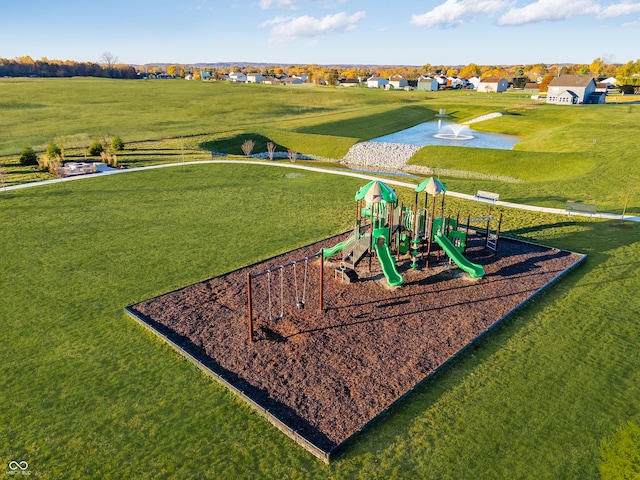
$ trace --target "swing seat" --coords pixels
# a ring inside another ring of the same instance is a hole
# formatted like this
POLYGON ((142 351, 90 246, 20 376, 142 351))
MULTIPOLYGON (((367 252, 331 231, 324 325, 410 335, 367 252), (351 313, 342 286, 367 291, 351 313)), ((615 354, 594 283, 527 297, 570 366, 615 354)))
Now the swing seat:
POLYGON ((304 309, 304 307, 305 305, 303 301, 298 301, 296 305, 299 309, 304 309))

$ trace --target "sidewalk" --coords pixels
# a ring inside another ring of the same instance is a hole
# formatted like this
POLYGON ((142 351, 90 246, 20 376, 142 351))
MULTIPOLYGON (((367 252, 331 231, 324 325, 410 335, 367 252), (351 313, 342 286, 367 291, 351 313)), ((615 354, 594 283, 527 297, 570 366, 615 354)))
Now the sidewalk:
MULTIPOLYGON (((34 187, 62 182, 73 181, 110 175, 132 172, 137 172, 152 169, 205 164, 244 164, 296 169, 336 175, 348 176, 365 180, 380 180, 379 177, 348 171, 334 170, 294 164, 264 162, 247 160, 206 160, 193 162, 184 162, 126 169, 111 169, 92 174, 22 184, 4 187, 2 191, 8 191, 34 187)), ((592 214, 579 212, 569 212, 564 209, 544 207, 483 199, 472 195, 450 191, 446 191, 448 195, 459 198, 492 205, 534 212, 555 214, 559 215, 588 217, 600 219, 613 219, 634 222, 640 222, 640 216, 625 216, 602 212, 592 214)), ((385 183, 392 185, 414 189, 416 185, 386 178, 385 183)))

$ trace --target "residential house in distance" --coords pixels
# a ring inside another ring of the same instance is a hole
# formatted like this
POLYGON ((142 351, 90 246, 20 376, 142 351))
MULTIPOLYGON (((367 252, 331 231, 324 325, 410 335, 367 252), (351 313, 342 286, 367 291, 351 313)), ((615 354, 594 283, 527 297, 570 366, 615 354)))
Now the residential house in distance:
POLYGON ((229 81, 239 83, 246 83, 247 81, 247 75, 241 72, 233 72, 228 74, 229 80, 229 81))
POLYGON ((260 73, 250 73, 246 75, 246 82, 249 83, 262 83, 265 81, 266 77, 260 73))
POLYGON ((439 85, 439 88, 446 88, 447 82, 448 80, 446 76, 442 75, 439 75, 435 78, 439 85))
POLYGON ((456 76, 451 76, 447 77, 447 84, 450 88, 457 89, 462 88, 466 85, 465 84, 464 80, 456 76))
POLYGON ((408 83, 406 79, 401 75, 394 75, 396 76, 392 76, 389 80, 389 86, 393 87, 395 89, 403 89, 408 86, 408 83))
POLYGON ((539 94, 540 92, 540 85, 536 82, 528 82, 524 85, 523 90, 523 92, 528 94, 535 95, 539 94))
POLYGON ((421 76, 418 80, 416 90, 421 91, 434 91, 438 90, 439 86, 437 80, 431 77, 425 76, 421 76))
POLYGON ((282 85, 288 86, 295 85, 299 85, 303 84, 303 82, 301 78, 293 77, 285 77, 287 78, 282 78, 281 81, 282 85))
POLYGON ((339 80, 339 85, 345 87, 358 87, 360 84, 360 80, 357 78, 345 78, 339 80))
POLYGON ((383 88, 389 83, 387 79, 377 76, 373 76, 367 79, 367 87, 370 88, 383 88))
POLYGON ((468 79, 468 84, 472 86, 470 88, 477 90, 478 86, 480 82, 480 78, 476 76, 474 76, 468 79))
POLYGON ((596 83, 592 76, 572 75, 562 75, 555 78, 549 83, 546 102, 556 104, 565 104, 604 103, 606 95, 604 92, 596 93, 596 83))
POLYGON ((490 76, 481 79, 476 88, 477 92, 496 93, 500 93, 506 91, 509 85, 507 81, 504 77, 494 76, 490 76))

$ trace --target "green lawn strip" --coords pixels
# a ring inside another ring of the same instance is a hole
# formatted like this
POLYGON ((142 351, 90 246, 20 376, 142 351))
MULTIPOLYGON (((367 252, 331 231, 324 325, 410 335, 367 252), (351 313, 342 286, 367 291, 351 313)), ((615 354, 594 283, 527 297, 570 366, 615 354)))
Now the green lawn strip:
POLYGON ((635 105, 618 104, 577 106, 568 108, 534 102, 521 92, 488 95, 465 91, 421 92, 385 92, 374 89, 308 88, 282 88, 264 85, 235 85, 224 82, 152 81, 120 81, 104 79, 73 78, 69 79, 0 79, 3 90, 0 121, 0 162, 7 168, 8 185, 47 177, 33 168, 18 166, 18 153, 24 146, 32 146, 41 152, 51 140, 61 144, 71 159, 82 159, 87 145, 94 139, 120 135, 127 148, 117 156, 121 165, 136 166, 208 158, 211 149, 241 155, 242 140, 252 139, 257 143, 254 152, 265 151, 267 141, 275 142, 278 151, 290 150, 327 158, 341 158, 354 143, 397 131, 431 119, 441 109, 445 109, 448 121, 465 122, 489 113, 505 113, 500 117, 475 123, 471 126, 477 130, 518 135, 522 141, 510 152, 466 148, 446 149, 426 146, 416 157, 415 164, 445 169, 442 178, 451 177, 449 189, 472 193, 478 188, 499 192, 504 200, 559 207, 568 199, 598 204, 599 209, 620 214, 627 202, 629 214, 637 214, 640 200, 640 167, 635 160, 635 150, 629 147, 640 123, 640 109, 635 105), (502 177, 517 178, 524 182, 503 184, 502 177))
POLYGON ((624 105, 603 106, 599 110, 590 106, 581 106, 579 110, 561 109, 542 105, 525 111, 520 116, 510 115, 472 125, 477 129, 492 123, 501 132, 524 135, 523 139, 512 151, 428 146, 422 149, 411 159, 410 164, 435 168, 451 190, 473 194, 479 189, 501 193, 500 199, 520 203, 562 208, 567 199, 596 204, 601 211, 622 213, 626 201, 628 205, 626 213, 637 214, 640 197, 640 167, 635 160, 635 150, 629 147, 629 141, 640 122, 640 109, 630 109, 624 105), (506 182, 504 176, 513 180, 506 182))
MULTIPOLYGON (((637 344, 640 339, 637 261, 640 249, 637 225, 577 220, 510 211, 505 214, 505 230, 514 235, 588 253, 588 261, 478 345, 371 429, 332 466, 323 465, 121 312, 123 306, 314 241, 347 228, 352 220, 353 194, 362 180, 302 172, 303 177, 286 178, 286 171, 247 166, 201 165, 157 170, 18 191, 0 198, 4 250, 0 310, 5 336, 0 357, 5 375, 0 378, 0 459, 26 459, 37 478, 127 478, 256 478, 430 478, 492 478, 510 476, 545 478, 597 478, 601 446, 630 421, 638 422, 639 401, 637 344)), ((468 205, 450 198, 446 206, 453 211, 468 205)))

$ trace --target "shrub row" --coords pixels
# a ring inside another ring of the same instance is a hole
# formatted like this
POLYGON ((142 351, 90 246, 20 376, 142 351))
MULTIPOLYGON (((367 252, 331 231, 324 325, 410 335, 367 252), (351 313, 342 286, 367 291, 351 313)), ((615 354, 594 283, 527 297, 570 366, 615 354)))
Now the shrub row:
MULTIPOLYGON (((22 150, 19 161, 22 165, 29 166, 38 165, 39 163, 37 154, 32 147, 26 147, 22 150)), ((45 155, 48 159, 58 158, 56 157, 64 158, 64 150, 54 142, 51 142, 47 147, 45 155)), ((92 156, 101 156, 107 149, 104 143, 100 140, 96 140, 91 143, 87 150, 87 153, 92 156)), ((124 150, 125 144, 119 136, 114 136, 111 141, 110 146, 110 150, 115 152, 124 150)))

